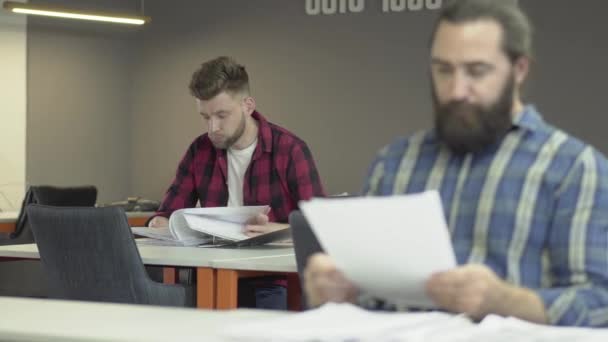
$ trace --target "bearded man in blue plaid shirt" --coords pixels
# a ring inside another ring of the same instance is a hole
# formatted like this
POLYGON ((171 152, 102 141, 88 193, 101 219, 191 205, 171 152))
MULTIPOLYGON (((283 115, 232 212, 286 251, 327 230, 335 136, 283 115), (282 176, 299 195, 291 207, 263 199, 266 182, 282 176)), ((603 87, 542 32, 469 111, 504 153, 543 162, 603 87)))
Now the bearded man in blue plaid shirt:
MULTIPOLYGON (((533 106, 523 104, 519 93, 530 68, 531 28, 526 16, 514 2, 502 0, 458 0, 444 5, 435 27, 430 54, 430 70, 435 113, 435 128, 394 142, 382 149, 371 167, 364 194, 384 196, 437 189, 441 195, 459 267, 432 276, 426 283, 426 292, 439 308, 480 319, 489 314, 512 316, 535 322, 559 325, 608 326, 608 162, 597 150, 545 122, 533 106)), ((311 306, 330 301, 358 301, 361 305, 390 307, 392 303, 367 299, 336 267, 328 255, 318 254, 310 258, 305 276, 305 287, 311 306)))

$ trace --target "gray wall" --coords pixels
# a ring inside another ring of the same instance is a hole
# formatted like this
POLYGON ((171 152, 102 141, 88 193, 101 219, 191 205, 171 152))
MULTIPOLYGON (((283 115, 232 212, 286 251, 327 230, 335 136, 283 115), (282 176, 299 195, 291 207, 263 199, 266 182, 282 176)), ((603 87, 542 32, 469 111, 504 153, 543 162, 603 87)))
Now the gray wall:
POLYGON ((581 0, 577 1, 559 0, 520 0, 532 19, 536 29, 536 62, 531 76, 527 98, 534 102, 543 113, 546 120, 595 146, 604 153, 608 154, 608 137, 606 133, 608 122, 608 111, 606 96, 608 73, 608 21, 604 18, 608 12, 608 0, 581 0))
POLYGON ((133 33, 88 23, 76 23, 28 17, 28 101, 27 132, 27 164, 26 179, 29 184, 49 184, 63 186, 93 184, 99 188, 98 201, 101 203, 123 199, 130 194, 130 109, 133 54, 132 41, 135 37, 133 33))
MULTIPOLYGON (((116 32, 107 26, 96 28, 94 35, 82 26, 51 30, 35 30, 30 33, 29 73, 28 162, 28 181, 47 179, 65 183, 72 178, 95 181, 114 200, 129 193, 160 199, 172 177, 178 161, 188 145, 204 129, 186 88, 191 73, 202 61, 223 54, 232 55, 247 66, 260 111, 274 122, 290 129, 309 143, 329 192, 359 191, 368 164, 377 149, 396 137, 427 126, 432 122, 426 66, 428 36, 434 12, 381 13, 379 1, 368 0, 365 13, 333 16, 305 16, 303 0, 239 0, 175 1, 147 0, 146 11, 154 20, 141 30, 116 32), (79 135, 69 137, 75 126, 79 135), (63 153, 48 153, 49 148, 63 153), (106 149, 104 143, 114 144, 106 149)), ((600 0, 522 0, 537 28, 537 59, 527 95, 551 122, 594 144, 604 152, 608 152, 608 143, 603 132, 603 92, 608 70, 605 61, 608 36, 608 24, 603 18, 608 9, 608 2, 600 0)), ((115 5, 116 1, 87 0, 104 6, 115 5)))
POLYGON ((136 68, 133 115, 133 191, 154 198, 163 193, 173 176, 178 161, 193 138, 204 128, 186 88, 192 72, 202 61, 224 54, 233 56, 247 66, 251 79, 253 95, 257 100, 259 110, 274 122, 291 130, 309 143, 329 193, 359 190, 368 165, 376 150, 394 137, 425 126, 429 121, 429 106, 425 64, 426 56, 426 35, 432 22, 432 12, 381 15, 379 8, 370 7, 362 14, 335 16, 306 16, 303 1, 257 0, 252 8, 242 9, 242 0, 211 0, 207 1, 181 1, 182 6, 173 6, 161 1, 147 2, 153 21, 144 33, 141 49, 142 63, 136 68))

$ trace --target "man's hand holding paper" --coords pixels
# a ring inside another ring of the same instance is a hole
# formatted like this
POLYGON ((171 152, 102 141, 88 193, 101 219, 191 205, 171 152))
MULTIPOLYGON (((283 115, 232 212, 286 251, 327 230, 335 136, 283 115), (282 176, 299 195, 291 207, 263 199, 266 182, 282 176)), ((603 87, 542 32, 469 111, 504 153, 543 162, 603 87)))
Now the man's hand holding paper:
POLYGON ((270 210, 270 208, 263 213, 260 213, 248 220, 244 228, 243 233, 249 237, 253 237, 268 233, 279 230, 284 229, 289 227, 289 225, 285 223, 270 222, 268 214, 270 210))
MULTIPOLYGON (((456 267, 456 262, 440 199, 437 192, 433 191, 419 194, 387 197, 371 197, 336 199, 317 199, 301 203, 301 207, 321 245, 335 263, 336 268, 359 289, 364 293, 400 305, 419 307, 436 307, 435 303, 426 294, 425 285, 432 274, 456 267)), ((311 268, 307 273, 307 289, 311 290, 309 297, 322 303, 323 299, 336 300, 333 298, 327 298, 319 291, 323 286, 318 282, 330 277, 313 277, 319 264, 312 263, 311 268)), ((353 296, 347 295, 344 300, 350 300, 353 296)))

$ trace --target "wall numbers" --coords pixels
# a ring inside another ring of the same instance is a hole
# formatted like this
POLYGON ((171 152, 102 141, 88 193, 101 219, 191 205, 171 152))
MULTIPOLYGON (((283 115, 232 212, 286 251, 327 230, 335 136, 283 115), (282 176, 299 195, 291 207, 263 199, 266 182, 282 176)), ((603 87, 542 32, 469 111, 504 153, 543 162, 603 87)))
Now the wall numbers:
POLYGON ((382 0, 382 12, 402 12, 408 10, 408 11, 431 10, 436 10, 440 8, 442 4, 442 0, 382 0))
POLYGON ((306 13, 309 15, 317 15, 322 14, 327 15, 350 13, 357 13, 362 12, 365 8, 365 0, 306 0, 306 13))
MULTIPOLYGON (((330 15, 354 13, 359 13, 366 10, 366 0, 305 0, 305 10, 307 15, 330 15)), ((385 13, 410 11, 431 10, 436 10, 442 7, 442 0, 376 0, 381 2, 381 10, 385 13)))

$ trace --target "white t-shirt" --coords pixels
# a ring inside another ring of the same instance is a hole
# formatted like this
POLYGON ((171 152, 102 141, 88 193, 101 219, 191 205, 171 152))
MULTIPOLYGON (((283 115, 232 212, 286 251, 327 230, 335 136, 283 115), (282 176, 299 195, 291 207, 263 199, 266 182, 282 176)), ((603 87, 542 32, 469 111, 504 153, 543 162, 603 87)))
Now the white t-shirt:
POLYGON ((229 148, 227 152, 228 162, 227 160, 228 174, 228 193, 229 191, 228 203, 228 207, 243 206, 243 192, 244 176, 251 161, 253 153, 257 144, 257 138, 252 144, 244 149, 240 150, 229 148))

